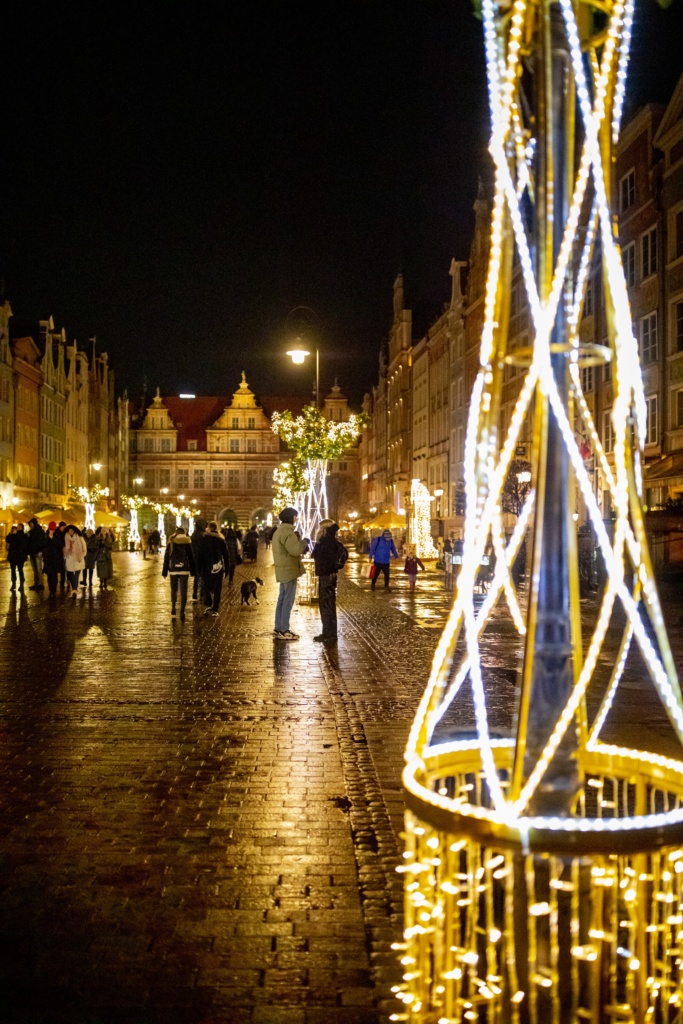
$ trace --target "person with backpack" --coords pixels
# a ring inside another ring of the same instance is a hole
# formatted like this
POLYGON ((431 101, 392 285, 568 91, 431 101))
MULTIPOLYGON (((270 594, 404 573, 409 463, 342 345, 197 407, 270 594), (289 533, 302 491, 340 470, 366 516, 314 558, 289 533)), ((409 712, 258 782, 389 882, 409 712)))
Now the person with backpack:
MULTIPOLYGON (((195 564, 199 565, 199 553, 201 544, 203 540, 207 525, 207 521, 199 516, 195 521, 195 527, 191 537, 191 541, 195 564)), ((200 595, 201 581, 201 577, 199 571, 194 577, 193 583, 192 602, 198 601, 200 595)))
POLYGON ((390 559, 398 557, 390 529, 385 529, 382 534, 372 540, 369 551, 369 560, 374 563, 371 578, 371 590, 374 591, 380 573, 384 574, 384 590, 390 590, 389 582, 390 574, 390 559))
POLYGON ((323 632, 313 638, 317 642, 337 642, 336 594, 337 574, 344 566, 348 558, 348 551, 337 539, 338 525, 329 519, 323 519, 320 524, 316 543, 313 549, 312 555, 315 565, 315 572, 319 579, 319 606, 323 632))
POLYGON ((202 578, 202 591, 204 596, 205 614, 218 615, 222 589, 223 577, 229 573, 228 554, 225 540, 218 530, 218 525, 216 521, 210 521, 207 526, 199 547, 198 560, 198 568, 202 578))
POLYGON ((43 552, 46 545, 46 535, 44 530, 35 517, 34 517, 29 520, 29 529, 27 534, 29 547, 29 556, 34 576, 33 583, 28 589, 37 591, 44 589, 43 578, 43 552))
POLYGON ((195 576, 196 567, 190 538, 180 526, 168 541, 165 551, 162 573, 163 578, 170 576, 172 610, 171 617, 175 619, 178 594, 180 595, 180 616, 181 622, 185 622, 185 612, 188 590, 188 580, 190 576, 195 576))

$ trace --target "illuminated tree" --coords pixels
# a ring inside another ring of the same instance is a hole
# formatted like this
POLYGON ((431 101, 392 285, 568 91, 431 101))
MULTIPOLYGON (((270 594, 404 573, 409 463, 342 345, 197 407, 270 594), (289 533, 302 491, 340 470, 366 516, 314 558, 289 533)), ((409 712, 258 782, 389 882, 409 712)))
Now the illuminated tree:
POLYGON ((71 486, 70 489, 73 495, 79 499, 83 504, 85 509, 85 529, 95 529, 95 507, 98 501, 109 496, 109 487, 102 488, 98 482, 92 488, 71 486))
POLYGON ((123 504, 129 511, 130 515, 129 538, 129 542, 137 545, 141 539, 139 530, 138 511, 151 503, 145 497, 138 495, 123 495, 121 500, 123 504))
POLYGON ((327 468, 329 459, 338 459, 356 442, 368 418, 366 414, 352 415, 347 422, 331 421, 313 406, 306 406, 300 416, 294 417, 290 411, 273 414, 272 429, 295 455, 291 461, 298 464, 307 480, 302 514, 300 516, 305 536, 313 537, 320 521, 327 517, 328 507, 326 488, 327 468))

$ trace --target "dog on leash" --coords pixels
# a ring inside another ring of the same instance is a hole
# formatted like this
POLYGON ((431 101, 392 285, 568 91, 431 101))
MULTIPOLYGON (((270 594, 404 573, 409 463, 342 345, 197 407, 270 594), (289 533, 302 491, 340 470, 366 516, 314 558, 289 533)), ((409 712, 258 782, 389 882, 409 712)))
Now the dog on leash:
POLYGON ((263 586, 263 581, 257 577, 252 580, 247 580, 241 583, 241 605, 245 604, 249 605, 252 598, 257 606, 259 603, 257 596, 257 586, 263 586))

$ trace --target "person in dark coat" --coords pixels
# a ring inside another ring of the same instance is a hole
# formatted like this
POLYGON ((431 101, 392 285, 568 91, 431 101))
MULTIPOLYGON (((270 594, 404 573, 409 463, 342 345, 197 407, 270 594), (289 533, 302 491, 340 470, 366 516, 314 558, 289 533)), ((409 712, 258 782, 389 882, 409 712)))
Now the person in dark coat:
MULTIPOLYGON (((61 545, 62 553, 65 545, 65 536, 67 524, 63 521, 58 522, 58 527, 56 534, 57 543, 61 545)), ((66 590, 66 566, 64 562, 64 567, 60 571, 60 590, 66 590)))
POLYGON ((161 543, 161 536, 159 531, 156 527, 149 535, 149 549, 151 554, 158 554, 161 543))
POLYGON ((18 523, 14 533, 14 527, 6 539, 6 544, 8 553, 7 557, 11 571, 11 591, 16 590, 16 579, 19 578, 19 590, 24 591, 24 565, 29 553, 29 541, 23 523, 18 523))
POLYGON ((327 519, 321 521, 317 540, 312 553, 315 566, 315 572, 319 579, 319 606, 322 625, 322 632, 313 639, 318 642, 337 642, 336 592, 338 571, 343 567, 348 557, 348 551, 337 539, 338 525, 331 520, 327 519))
POLYGON ((54 521, 49 523, 46 538, 46 544, 43 550, 43 566, 44 572, 47 577, 49 596, 52 597, 56 596, 59 576, 65 569, 63 550, 63 536, 58 529, 57 525, 54 521))
POLYGON ((83 578, 80 585, 85 588, 87 587, 92 588, 93 584, 93 576, 96 566, 99 542, 95 532, 90 528, 85 531, 86 546, 85 567, 83 574, 83 578))
POLYGON ((202 584, 205 606, 205 614, 218 615, 221 595, 223 578, 228 574, 228 556, 225 540, 219 532, 217 523, 213 521, 208 524, 200 545, 197 567, 202 576, 202 584))
MULTIPOLYGON (((199 549, 207 527, 207 521, 202 518, 196 518, 195 527, 191 539, 192 548, 195 564, 198 564, 199 558, 199 549)), ((194 602, 198 601, 201 585, 201 577, 199 573, 194 574, 192 600, 194 602)))
POLYGON ((243 557, 252 561, 256 561, 258 550, 258 534, 255 528, 251 527, 247 532, 242 541, 243 549, 243 557))
POLYGON ((94 538, 96 542, 95 557, 95 564, 100 588, 106 591, 108 582, 113 578, 113 561, 112 557, 113 545, 113 540, 110 534, 99 526, 95 532, 94 538))
POLYGON ((29 519, 28 541, 29 551, 29 556, 33 570, 34 577, 33 583, 28 589, 35 590, 43 590, 44 586, 42 578, 43 574, 43 557, 42 553, 45 546, 45 532, 36 517, 29 519))
POLYGON ((166 547, 162 571, 162 577, 170 577, 172 607, 171 618, 176 618, 176 608, 178 593, 180 596, 180 616, 181 622, 185 622, 185 609, 187 600, 189 576, 195 576, 196 568, 190 537, 185 533, 185 529, 180 526, 171 537, 166 547))
POLYGON ((236 567, 237 565, 241 564, 242 560, 238 547, 238 541, 234 529, 228 527, 224 532, 224 536, 227 553, 228 576, 229 584, 232 584, 236 567))

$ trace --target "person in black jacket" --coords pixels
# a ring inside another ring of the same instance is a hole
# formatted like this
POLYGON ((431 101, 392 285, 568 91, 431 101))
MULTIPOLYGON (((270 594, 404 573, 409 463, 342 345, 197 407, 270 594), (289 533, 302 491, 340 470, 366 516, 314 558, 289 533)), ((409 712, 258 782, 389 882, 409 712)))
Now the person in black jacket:
POLYGON ((335 538, 340 527, 331 520, 321 520, 317 541, 313 549, 312 555, 315 565, 315 572, 319 579, 319 606, 322 624, 322 632, 313 639, 318 642, 336 642, 337 636, 336 596, 337 573, 344 565, 348 557, 348 550, 335 538))
POLYGON ((7 558, 11 569, 11 591, 16 590, 16 579, 18 574, 20 591, 24 591, 24 565, 29 553, 29 541, 23 523, 18 523, 15 531, 11 531, 6 540, 8 554, 7 558))
POLYGON ((50 522, 46 536, 46 544, 43 550, 43 568, 48 580, 49 597, 56 596, 59 574, 65 570, 65 566, 63 552, 64 548, 63 537, 55 522, 50 522))
POLYGON ((28 588, 31 590, 44 590, 43 578, 43 551, 45 547, 46 539, 46 534, 36 517, 29 519, 28 542, 29 555, 34 575, 33 584, 28 588))
POLYGON ((162 571, 163 578, 170 576, 172 609, 170 617, 175 618, 178 593, 180 594, 180 616, 181 622, 185 622, 185 611, 188 589, 188 580, 190 575, 195 576, 195 561, 192 549, 191 540, 186 534, 184 528, 179 527, 170 539, 166 547, 162 571))
POLYGON ((224 532, 224 537, 227 551, 228 565, 228 576, 229 584, 232 584, 235 570, 237 565, 242 563, 242 559, 238 547, 238 542, 234 529, 228 527, 224 532))
MULTIPOLYGON (((191 537, 191 542, 195 563, 198 564, 199 558, 199 549, 207 527, 207 521, 202 518, 197 518, 195 522, 195 527, 191 537)), ((201 576, 197 572, 194 577, 192 598, 193 602, 197 602, 201 586, 201 576)))
POLYGON ((199 546, 198 563, 198 570, 202 576, 202 584, 205 606, 205 614, 218 615, 221 595, 223 578, 228 574, 228 556, 225 540, 219 532, 217 522, 213 521, 208 523, 206 530, 199 546))

